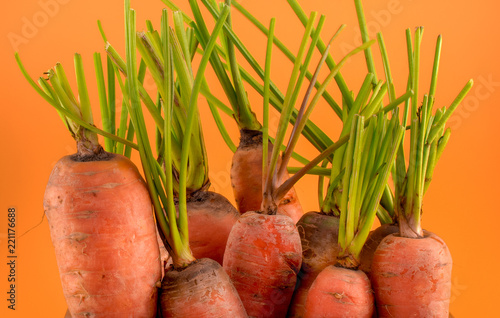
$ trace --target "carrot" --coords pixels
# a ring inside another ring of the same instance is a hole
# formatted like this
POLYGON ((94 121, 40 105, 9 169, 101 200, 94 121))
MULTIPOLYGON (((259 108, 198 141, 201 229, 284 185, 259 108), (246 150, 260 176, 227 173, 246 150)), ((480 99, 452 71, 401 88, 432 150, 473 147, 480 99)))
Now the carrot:
POLYGON ((237 289, 249 316, 254 317, 280 317, 286 314, 289 303, 296 281, 296 275, 301 265, 300 240, 295 226, 289 217, 281 215, 266 215, 253 212, 248 212, 240 217, 230 234, 227 245, 223 266, 237 289))
POLYGON ((383 224, 370 233, 365 244, 362 249, 360 255, 360 264, 359 269, 366 273, 370 277, 372 261, 376 250, 382 240, 388 235, 393 234, 399 233, 399 226, 395 224, 383 224))
POLYGON ((231 184, 233 189, 234 197, 238 210, 241 214, 250 211, 255 211, 260 209, 262 201, 262 132, 254 130, 242 129, 240 132, 240 142, 236 151, 233 156, 230 174, 231 174, 231 184))
MULTIPOLYGON (((423 34, 423 26, 415 29, 415 36, 413 40, 410 30, 406 30, 409 67, 409 79, 407 87, 415 93, 405 105, 402 124, 406 126, 410 119, 410 147, 408 165, 405 157, 404 142, 400 146, 395 163, 393 176, 394 188, 394 211, 399 227, 399 233, 386 236, 379 244, 373 257, 370 276, 373 284, 378 313, 380 317, 406 316, 411 317, 448 317, 451 280, 452 259, 444 241, 435 235, 422 229, 421 221, 423 198, 429 186, 437 162, 450 136, 450 130, 445 128, 445 124, 472 86, 472 80, 468 82, 449 107, 444 107, 433 112, 442 39, 440 35, 437 40, 429 92, 424 94, 423 101, 419 101, 420 48, 423 34)), ((392 80, 387 57, 381 35, 379 35, 386 77, 392 80)), ((361 10, 361 2, 357 0, 357 5, 361 10)), ((361 23, 366 29, 366 22, 361 23)))
POLYGON ((371 291, 371 284, 365 273, 357 269, 357 271, 330 265, 321 271, 312 285, 308 294, 306 305, 307 310, 303 317, 319 318, 330 317, 371 317, 374 309, 373 295, 371 291))
POLYGON ((451 288, 451 278, 452 260, 451 255, 444 241, 435 234, 424 231, 424 236, 420 239, 407 238, 392 234, 383 239, 376 251, 373 260, 371 278, 374 290, 376 290, 378 317, 448 317, 451 288))
POLYGON ((296 224, 301 239, 302 253, 302 265, 298 274, 297 283, 288 312, 287 317, 303 317, 305 313, 305 305, 308 291, 317 276, 323 269, 329 265, 334 265, 340 249, 337 244, 338 238, 339 218, 334 216, 316 212, 307 212, 296 224))
POLYGON ((132 315, 146 317, 154 317, 156 310, 157 289, 156 284, 160 279, 159 252, 149 196, 147 189, 135 165, 123 156, 106 154, 92 160, 88 157, 82 160, 75 156, 66 156, 56 164, 49 180, 44 197, 44 207, 49 224, 64 293, 69 310, 73 317, 88 315, 103 315, 107 317, 120 317, 132 315))
POLYGON ((160 301, 163 317, 191 317, 195 318, 202 317, 246 317, 245 309, 242 304, 234 287, 230 282, 229 278, 221 266, 213 260, 206 258, 194 262, 193 264, 186 268, 178 270, 173 269, 166 272, 166 276, 162 284, 162 295, 160 301), (218 299, 223 301, 214 301, 218 299))
MULTIPOLYGON (((297 279, 297 274, 301 265, 301 243, 297 229, 293 221, 289 216, 277 214, 278 204, 288 190, 280 192, 277 183, 273 180, 280 180, 280 171, 283 167, 283 162, 278 163, 280 148, 274 146, 268 162, 268 140, 267 135, 268 95, 264 99, 264 135, 260 171, 265 171, 265 178, 261 178, 262 203, 260 210, 246 212, 240 218, 231 231, 225 252, 223 266, 236 287, 249 316, 254 317, 282 317, 286 315, 297 279)), ((290 111, 291 105, 281 114, 276 141, 276 145, 281 145, 286 131, 287 115, 290 111)), ((267 45, 265 87, 269 85, 270 79, 269 73, 273 31, 271 31, 267 45)), ((314 20, 314 16, 310 21, 308 31, 304 37, 306 40, 311 31, 314 20)), ((291 76, 289 93, 291 94, 295 76, 291 76)), ((298 61, 293 72, 298 75, 298 61)), ((272 19, 270 28, 274 31, 274 19, 272 19)), ((305 40, 300 51, 305 51, 305 40)))
MULTIPOLYGON (((62 65, 58 64, 46 73, 49 79, 39 78, 39 87, 28 75, 17 55, 17 60, 22 72, 36 91, 59 112, 66 126, 76 141, 77 153, 60 159, 56 164, 50 176, 45 192, 43 205, 48 220, 63 290, 71 317, 88 316, 123 317, 128 316, 154 317, 156 312, 157 288, 161 278, 160 257, 150 199, 145 183, 134 164, 124 156, 105 151, 98 142, 97 133, 104 134, 106 147, 119 150, 115 142, 124 142, 130 147, 138 147, 129 141, 94 127, 81 56, 75 54, 75 66, 78 90, 78 100, 71 90, 62 65)), ((98 79, 103 77, 99 56, 95 55, 95 62, 98 79)), ((98 81, 99 100, 106 100, 106 93, 103 89, 103 83, 98 81)), ((104 114, 103 122, 115 119, 104 114)), ((106 110, 106 105, 101 104, 102 110, 106 110)), ((113 97, 114 91, 108 91, 113 97)))
MULTIPOLYGON (((250 211, 255 211, 260 210, 262 203, 262 132, 253 130, 242 129, 240 132, 240 142, 237 149, 232 158, 231 175, 231 182, 236 204, 240 213, 244 213, 250 211)), ((295 223, 297 222, 304 213, 294 188, 291 188, 278 204, 278 211, 277 213, 290 216, 295 223)), ((284 174, 281 181, 288 179, 288 174, 284 174)), ((272 150, 272 144, 268 142, 268 149, 272 150)))
POLYGON ((218 193, 207 191, 201 191, 195 193, 189 197, 187 203, 188 223, 190 242, 190 246, 194 257, 198 259, 205 258, 210 258, 222 265, 224 253, 229 235, 232 228, 239 218, 239 214, 235 207, 224 197, 218 193))

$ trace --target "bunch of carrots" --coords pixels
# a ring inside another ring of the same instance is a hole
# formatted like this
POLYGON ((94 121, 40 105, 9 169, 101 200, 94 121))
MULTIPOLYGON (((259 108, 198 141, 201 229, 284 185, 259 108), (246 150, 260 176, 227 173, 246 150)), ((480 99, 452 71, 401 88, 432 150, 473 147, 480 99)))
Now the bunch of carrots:
POLYGON ((404 92, 397 94, 382 34, 369 38, 361 0, 354 0, 363 43, 336 63, 330 53, 344 24, 325 42, 321 36, 326 16, 313 12, 307 15, 296 0, 287 0, 304 29, 298 51, 294 55, 274 34, 276 20, 263 25, 237 1, 189 0, 192 16, 180 10, 172 0, 166 0, 158 29, 148 20, 146 30, 136 31, 135 12, 125 0, 125 53, 121 55, 106 36, 104 26, 98 25, 107 52, 105 68, 99 52, 93 56, 102 128, 95 127, 81 55, 75 54, 76 93, 71 87, 63 66, 58 64, 34 82, 16 53, 18 63, 29 84, 56 110, 76 142, 76 154, 62 158, 53 168, 43 200, 70 317, 449 317, 452 257, 444 241, 421 225, 423 199, 439 159, 451 135, 446 123, 473 85, 470 80, 448 107, 434 109, 442 39, 437 40, 429 91, 420 98, 420 49, 424 28, 406 32, 409 71, 404 92), (210 191, 209 168, 199 104, 203 97, 227 146, 233 151, 231 178, 236 206, 220 194, 210 191), (231 7, 240 12, 267 37, 265 65, 260 65, 232 28, 231 7), (318 211, 304 213, 293 186, 306 174, 318 175, 318 211), (328 104, 343 125, 339 137, 329 136, 308 118, 320 101, 328 104), (342 66, 354 55, 364 53, 368 71, 358 92, 350 90, 341 73, 342 66), (287 88, 282 91, 272 80, 271 68, 274 49, 280 50, 293 64, 287 88), (310 160, 294 151, 300 139, 308 140, 320 153, 310 160), (269 105, 281 113, 274 137, 269 134, 269 105), (377 78, 372 51, 378 45, 382 58, 384 78, 377 78), (228 134, 221 112, 234 120, 240 134, 234 138, 228 134), (248 96, 250 88, 262 96, 262 105, 251 105, 248 96), (343 98, 338 103, 328 91, 334 80, 343 98), (142 86, 147 72, 156 82, 152 93, 142 86), (129 158, 134 150, 139 154, 142 174, 129 158), (221 85, 224 96, 212 95, 210 85, 221 85), (210 83, 204 74, 210 66, 218 80, 210 83), (313 72, 309 69, 317 50, 321 56, 313 72), (120 114, 116 112, 117 95, 123 96, 120 114), (327 65, 328 75, 320 80, 321 68, 327 65), (237 58, 237 53, 251 69, 246 69, 237 58), (207 19, 214 19, 213 29, 207 27, 207 19), (262 121, 253 111, 262 109, 262 121), (200 2, 210 17, 202 15, 200 2), (291 159, 302 166, 292 168, 291 159), (377 220, 382 226, 372 231, 377 220))

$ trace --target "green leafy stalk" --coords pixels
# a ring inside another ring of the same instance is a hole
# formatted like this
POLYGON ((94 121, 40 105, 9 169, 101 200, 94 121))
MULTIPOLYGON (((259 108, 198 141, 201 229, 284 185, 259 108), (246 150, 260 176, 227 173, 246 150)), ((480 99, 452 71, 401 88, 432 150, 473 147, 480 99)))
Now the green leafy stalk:
POLYGON ((343 251, 339 254, 338 263, 342 266, 355 269, 359 263, 359 255, 373 224, 376 215, 379 210, 379 203, 385 188, 401 139, 404 128, 398 124, 395 116, 390 122, 384 114, 378 116, 377 120, 365 125, 363 116, 355 115, 351 127, 350 138, 347 144, 342 166, 344 173, 341 181, 337 185, 341 191, 341 197, 338 203, 340 211, 338 242, 343 251), (368 152, 374 160, 373 165, 365 166, 363 158, 368 152))
POLYGON ((197 73, 194 81, 192 93, 190 99, 188 111, 188 115, 185 133, 185 138, 183 139, 180 172, 180 178, 179 183, 180 187, 179 196, 179 224, 184 238, 188 239, 187 223, 186 198, 186 189, 184 186, 186 183, 186 173, 188 161, 188 150, 190 145, 191 133, 195 116, 198 96, 203 82, 204 72, 216 43, 217 38, 223 26, 225 21, 229 14, 229 7, 224 6, 220 18, 217 22, 212 32, 212 34, 206 46, 205 51, 199 65, 197 73))
POLYGON ((266 213, 275 214, 277 205, 274 203, 278 201, 274 194, 273 188, 278 166, 278 157, 281 150, 279 145, 282 145, 284 140, 287 126, 293 105, 291 101, 295 86, 299 77, 300 67, 300 63, 305 52, 306 48, 306 44, 312 31, 314 21, 316 17, 317 13, 313 12, 310 18, 301 42, 297 56, 298 56, 291 75, 282 109, 274 142, 276 146, 273 149, 267 173, 267 180, 263 187, 264 193, 273 198, 267 201, 265 196, 262 203, 264 212, 266 213))
POLYGON ((450 137, 450 129, 445 130, 445 124, 470 90, 473 84, 472 79, 467 83, 449 107, 441 109, 432 116, 432 108, 434 104, 442 41, 441 36, 437 39, 429 93, 425 95, 420 106, 418 101, 420 62, 420 48, 423 29, 418 27, 415 33, 415 38, 413 44, 408 30, 407 33, 407 40, 408 56, 410 72, 408 85, 415 93, 405 111, 403 120, 405 124, 408 112, 408 106, 411 106, 410 150, 408 167, 405 172, 403 143, 400 147, 396 164, 395 193, 396 211, 399 221, 401 235, 405 237, 421 237, 423 233, 421 225, 421 220, 423 197, 429 186, 437 161, 450 137))
MULTIPOLYGON (((91 123, 85 121, 72 92, 65 76, 63 75, 63 85, 54 70, 50 70, 48 73, 50 77, 54 78, 54 83, 58 88, 51 87, 46 79, 42 78, 39 79, 40 86, 30 77, 21 60, 18 53, 15 54, 16 61, 23 75, 35 91, 52 106, 53 106, 60 115, 64 123, 74 138, 79 138, 78 131, 87 131, 87 133, 98 134, 111 139, 119 143, 124 144, 136 149, 139 147, 135 144, 96 127, 91 123), (65 90, 62 85, 66 86, 65 90)), ((64 74, 62 66, 58 64, 57 67, 59 74, 64 74)), ((97 141, 96 136, 91 139, 97 141)))
MULTIPOLYGON (((234 116, 240 129, 247 129, 258 130, 262 127, 251 110, 243 87, 236 60, 233 45, 231 41, 225 41, 227 44, 226 51, 229 55, 229 62, 231 74, 233 78, 233 83, 230 79, 224 68, 223 64, 217 54, 213 54, 210 58, 210 62, 226 94, 235 114, 234 116)), ((209 36, 208 30, 200 10, 196 1, 190 0, 189 2, 197 25, 192 24, 197 32, 198 39, 205 51, 209 36)), ((215 10, 208 1, 202 1, 205 6, 215 11, 215 10)), ((226 26, 230 29, 230 23, 226 26)))
MULTIPOLYGON (((103 68, 102 63, 101 57, 99 53, 94 53, 94 66, 95 68, 99 99, 101 114, 102 121, 104 130, 110 133, 113 133, 111 126, 111 118, 110 111, 108 105, 108 101, 106 97, 106 89, 105 85, 103 68)), ((113 141, 108 138, 104 138, 105 146, 105 151, 112 152, 114 148, 113 141)))
MULTIPOLYGON (((341 74, 339 72, 335 77, 335 79, 340 90, 341 90, 342 96, 346 103, 348 108, 352 105, 353 101, 349 90, 341 74)), ((286 0, 303 25, 306 26, 307 22, 307 17, 305 13, 299 4, 297 0, 286 0)), ((330 54, 326 60, 327 66, 331 69, 335 68, 335 63, 330 54)), ((324 42, 320 40, 317 45, 317 47, 320 52, 324 52, 326 46, 324 42)))
MULTIPOLYGON (((274 38, 275 20, 273 17, 270 22, 268 40, 266 48, 265 73, 264 82, 264 94, 263 109, 262 146, 262 179, 263 177, 262 184, 266 184, 265 183, 268 177, 267 175, 268 171, 268 143, 269 133, 268 129, 269 125, 269 95, 270 77, 271 65, 272 47, 274 38)), ((263 194, 263 198, 268 199, 265 192, 263 194)))
MULTIPOLYGON (((355 5, 358 18, 362 41, 364 43, 369 41, 369 37, 368 30, 361 0, 355 0, 355 5)), ((375 84, 377 80, 376 71, 373 58, 372 52, 369 47, 368 49, 364 51, 365 55, 366 65, 367 63, 368 72, 374 75, 373 80, 375 84)))
MULTIPOLYGON (((264 71, 236 35, 230 27, 226 24, 223 29, 228 39, 224 43, 230 40, 249 64, 262 80, 264 79, 264 71)), ((331 144, 331 140, 315 125, 311 121, 307 121, 304 131, 304 136, 314 145, 319 149, 323 149, 331 144)), ((230 102, 232 101, 234 96, 229 88, 229 80, 227 76, 223 74, 220 68, 225 65, 220 61, 215 64, 211 62, 218 77, 230 102)), ((270 85, 271 94, 270 99, 271 104, 281 113, 282 112, 284 97, 271 80, 270 85)), ((264 92, 262 85, 258 84, 240 64, 239 69, 242 79, 251 85, 258 92, 263 96, 264 92)), ((341 110, 329 94, 325 91, 323 95, 328 102, 337 114, 341 114, 341 110)), ((220 16, 218 12, 208 1, 204 1, 205 6, 216 19, 220 16)), ((227 49, 220 48, 219 52, 228 60, 227 53, 227 49)), ((294 109, 292 115, 291 123, 294 124, 297 114, 294 109)), ((201 16, 198 8, 192 12, 196 17, 201 16)), ((170 7, 175 7, 169 0, 162 0, 170 7)), ((200 27, 201 29, 205 28, 202 18, 198 18, 201 22, 200 27)), ((307 78, 311 79, 311 74, 306 70, 305 74, 307 78)), ((232 3, 236 8, 239 5, 233 0, 232 3)), ((201 38, 203 32, 199 31, 201 38)), ((295 63, 295 57, 291 60, 295 63)), ((319 83, 316 83, 316 87, 319 87, 319 83)))

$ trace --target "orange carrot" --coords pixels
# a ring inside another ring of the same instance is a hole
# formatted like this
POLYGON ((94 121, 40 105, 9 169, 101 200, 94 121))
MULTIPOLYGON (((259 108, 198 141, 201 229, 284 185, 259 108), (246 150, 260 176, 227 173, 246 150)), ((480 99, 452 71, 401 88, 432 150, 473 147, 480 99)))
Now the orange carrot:
MULTIPOLYGON (((46 188, 43 205, 49 224, 64 295, 71 317, 131 317, 156 317, 157 287, 161 278, 160 255, 150 197, 145 183, 134 164, 124 156, 104 151, 98 141, 97 133, 105 136, 105 144, 108 150, 123 153, 123 145, 137 149, 137 145, 114 134, 109 126, 103 131, 94 126, 90 101, 84 74, 82 56, 75 54, 75 69, 78 95, 73 93, 61 63, 46 72, 47 77, 38 78, 38 85, 32 80, 16 54, 18 64, 23 74, 33 88, 50 104, 56 109, 76 142, 77 154, 61 158, 53 169, 46 188)), ((98 81, 98 91, 104 123, 116 119, 108 114, 107 97, 104 87, 103 71, 99 55, 95 54, 94 59, 98 81)), ((110 88, 110 99, 115 95, 114 88, 110 88)), ((127 131, 126 125, 121 125, 122 133, 127 131)), ((128 130, 129 139, 133 138, 132 130, 128 130)))
POLYGON ((301 265, 300 240, 296 227, 288 216, 278 215, 266 215, 253 212, 248 212, 241 216, 230 233, 224 258, 224 267, 238 292, 249 316, 254 317, 282 317, 286 314, 296 281, 296 275, 301 265))
POLYGON ((360 255, 360 264, 359 269, 366 273, 368 277, 370 277, 372 260, 373 260, 374 254, 381 241, 387 236, 391 234, 399 233, 399 228, 397 224, 383 224, 370 233, 365 244, 362 249, 360 255))
POLYGON ((157 284, 161 280, 160 259, 155 226, 148 192, 143 180, 134 164, 124 156, 102 152, 93 157, 76 155, 63 157, 55 166, 49 180, 44 197, 44 207, 49 223, 64 294, 72 317, 89 316, 122 317, 133 315, 139 317, 154 317, 156 312, 157 284))
POLYGON ((178 270, 171 267, 167 272, 162 284, 162 292, 160 298, 160 303, 162 310, 162 317, 197 318, 202 318, 223 317, 232 318, 247 317, 245 310, 231 281, 221 266, 213 260, 205 258, 196 261, 186 268, 178 270))
POLYGON ((338 239, 339 218, 334 216, 316 212, 307 212, 296 224, 301 239, 302 251, 302 266, 298 274, 296 287, 292 298, 287 317, 303 317, 305 313, 305 305, 308 291, 317 276, 323 269, 329 265, 334 265, 340 249, 337 243, 338 239))
MULTIPOLYGON (((233 156, 231 171, 231 181, 236 204, 239 212, 244 213, 250 211, 257 211, 261 209, 262 201, 262 162, 263 158, 262 145, 262 132, 253 130, 242 129, 240 132, 240 143, 236 151, 233 156)), ((295 223, 303 216, 303 211, 294 188, 291 188, 282 199, 278 202, 278 211, 277 213, 290 216, 295 223)), ((288 179, 288 173, 281 176, 281 183, 288 179)), ((272 144, 269 142, 268 150, 272 151, 272 144)))
POLYGON ((240 215, 234 206, 223 196, 217 193, 206 191, 199 191, 189 196, 187 203, 188 222, 189 234, 189 243, 194 257, 198 259, 203 258, 210 258, 222 265, 224 253, 229 234, 240 215))
POLYGON ((407 238, 392 234, 383 239, 376 251, 373 259, 371 277, 373 286, 376 291, 375 296, 379 317, 448 317, 451 286, 451 276, 452 262, 451 255, 444 241, 435 234, 424 231, 424 237, 419 239, 407 238))
MULTIPOLYGON (((370 282, 365 273, 359 270, 353 270, 330 265, 319 274, 309 290, 306 305, 306 311, 304 317, 308 318, 337 317, 371 317, 374 309, 373 298, 370 282)), ((409 317, 407 316, 394 316, 397 317, 409 317)))

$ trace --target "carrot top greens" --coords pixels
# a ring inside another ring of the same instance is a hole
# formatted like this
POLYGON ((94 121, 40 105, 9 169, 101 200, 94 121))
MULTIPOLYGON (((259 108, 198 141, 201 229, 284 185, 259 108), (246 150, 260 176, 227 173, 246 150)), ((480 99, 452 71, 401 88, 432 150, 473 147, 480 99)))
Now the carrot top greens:
POLYGON ((130 157, 132 148, 137 149, 137 144, 133 143, 134 130, 131 124, 127 124, 128 114, 126 109, 122 110, 120 117, 120 125, 117 132, 115 128, 115 107, 116 95, 114 78, 112 74, 113 67, 108 60, 108 89, 106 90, 100 53, 94 53, 94 63, 97 81, 98 95, 100 103, 101 114, 104 130, 97 128, 94 123, 90 100, 87 87, 81 54, 75 54, 74 61, 78 95, 73 92, 62 64, 57 63, 54 68, 45 72, 46 77, 38 77, 38 84, 30 77, 17 52, 15 53, 16 60, 24 76, 37 93, 55 108, 73 138, 77 141, 78 155, 83 156, 92 156, 97 155, 103 150, 98 141, 98 134, 104 136, 105 151, 121 154, 130 157))
MULTIPOLYGON (((225 23, 224 28, 224 36, 221 36, 221 45, 217 45, 216 50, 217 54, 211 57, 211 64, 234 111, 227 111, 228 107, 219 101, 215 104, 221 108, 225 113, 236 119, 239 129, 247 129, 262 130, 261 125, 257 120, 248 103, 247 93, 244 87, 244 81, 263 96, 265 91, 264 86, 237 62, 235 55, 236 48, 263 82, 266 73, 235 33, 230 23, 225 23), (249 125, 243 124, 245 121, 249 125)), ((323 148, 332 143, 329 137, 308 119, 302 133, 316 148, 323 148)), ((287 97, 292 100, 285 101, 286 97, 271 80, 269 84, 269 102, 278 112, 282 112, 288 102, 296 103, 298 91, 287 97)), ((196 1, 190 1, 194 20, 186 14, 182 13, 183 20, 195 29, 196 34, 202 43, 205 24, 196 1)), ((235 152, 236 148, 227 134, 216 109, 211 108, 215 120, 228 146, 235 152)), ((213 17, 217 20, 220 15, 220 9, 214 0, 202 0, 201 2, 213 17)), ((319 37, 325 19, 323 15, 315 28, 311 28, 311 37, 319 37)), ((180 10, 171 0, 162 0, 171 10, 180 10)), ((294 107, 291 111, 290 123, 295 123, 298 113, 294 107)), ((293 152, 293 158, 306 165, 307 160, 293 152)), ((312 76, 305 67, 299 81, 303 81, 303 77, 309 78, 312 76)), ((226 5, 237 5, 236 1, 226 1, 226 5)), ((307 54, 309 60, 312 55, 312 47, 307 54)), ((212 97, 206 95, 202 92, 207 98, 212 97)), ((331 96, 330 101, 334 102, 331 96)), ((324 96, 329 96, 326 92, 324 96)))
POLYGON ((335 206, 339 211, 340 216, 339 229, 339 244, 343 251, 339 255, 339 263, 346 267, 357 267, 359 263, 359 255, 372 227, 384 189, 390 175, 390 172, 395 160, 397 151, 405 128, 399 124, 398 112, 396 111, 390 121, 384 113, 374 117, 366 127, 364 121, 364 116, 356 114, 352 118, 350 129, 350 138, 346 146, 340 166, 341 172, 329 186, 334 187, 337 194, 333 199, 335 206))
POLYGON ((126 40, 126 58, 124 62, 108 42, 106 47, 108 54, 116 65, 115 72, 121 72, 126 76, 124 85, 127 93, 127 99, 130 103, 130 114, 136 131, 141 160, 155 210, 156 217, 161 236, 176 268, 182 268, 194 261, 189 245, 186 203, 188 194, 208 186, 208 177, 206 157, 197 107, 198 97, 205 83, 204 72, 223 25, 229 13, 229 7, 222 7, 221 15, 207 41, 204 52, 196 73, 192 71, 191 58, 195 49, 192 39, 192 31, 187 31, 178 22, 180 15, 174 13, 175 29, 169 27, 167 10, 163 10, 160 32, 154 30, 151 23, 147 23, 148 31, 137 33, 135 27, 135 12, 130 7, 130 0, 125 1, 126 40), (158 93, 157 104, 154 103, 138 80, 136 60, 137 50, 142 54, 140 71, 144 65, 152 74, 158 93), (149 139, 141 106, 141 99, 152 116, 157 126, 157 139, 155 144, 158 156, 154 155, 149 139), (178 214, 175 206, 174 197, 178 197, 178 214))
POLYGON ((415 93, 405 106, 403 122, 406 126, 406 120, 410 120, 410 141, 409 162, 407 168, 402 143, 399 151, 393 174, 395 189, 395 212, 398 218, 401 235, 407 237, 422 237, 421 219, 423 196, 427 190, 433 175, 436 163, 443 151, 449 139, 451 131, 449 128, 445 129, 446 123, 473 85, 473 81, 469 80, 449 107, 438 108, 433 115, 433 107, 435 102, 437 79, 442 41, 442 37, 438 36, 429 91, 420 103, 418 99, 420 70, 420 47, 424 28, 420 27, 415 30, 413 44, 410 30, 406 32, 407 38, 409 73, 408 85, 415 93))
MULTIPOLYGON (((413 40, 410 29, 406 30, 407 51, 409 71, 407 85, 407 91, 413 92, 410 98, 406 100, 400 124, 410 129, 410 145, 408 163, 407 167, 403 141, 400 145, 392 172, 392 178, 394 185, 394 195, 387 184, 381 204, 386 208, 386 215, 391 215, 390 219, 379 217, 382 223, 398 222, 401 235, 407 237, 421 237, 423 234, 421 226, 421 218, 423 197, 429 186, 437 161, 441 155, 450 137, 451 129, 445 129, 445 124, 473 86, 473 81, 469 80, 453 101, 449 107, 442 107, 434 111, 436 97, 437 77, 439 68, 442 42, 440 35, 437 40, 429 90, 420 101, 420 50, 423 33, 423 27, 418 27, 415 31, 413 40)), ((382 33, 378 33, 377 38, 381 54, 389 101, 394 102, 396 98, 388 55, 383 38, 382 33)), ((368 33, 361 0, 354 0, 363 41, 368 40, 368 33)), ((367 50, 365 55, 368 71, 376 75, 372 53, 367 50)), ((377 82, 375 75, 373 79, 374 87, 377 82)))

